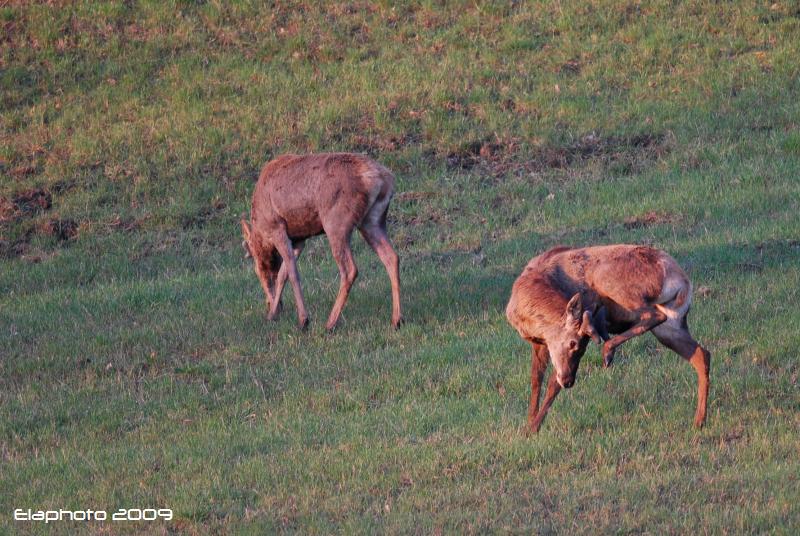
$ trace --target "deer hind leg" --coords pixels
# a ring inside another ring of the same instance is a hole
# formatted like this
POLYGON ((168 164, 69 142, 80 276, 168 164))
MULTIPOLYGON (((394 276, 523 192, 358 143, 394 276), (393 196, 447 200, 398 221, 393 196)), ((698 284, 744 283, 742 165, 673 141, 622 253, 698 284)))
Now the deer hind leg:
POLYGON ((403 321, 401 312, 400 293, 399 259, 388 238, 385 225, 388 202, 387 202, 380 217, 375 221, 371 216, 372 212, 368 214, 359 230, 365 240, 378 256, 385 268, 390 279, 392 298, 392 325, 397 329, 403 321))
POLYGON ((328 234, 328 237, 334 259, 339 269, 340 275, 340 285, 337 297, 333 306, 326 325, 326 328, 330 331, 334 329, 346 302, 351 288, 358 274, 358 270, 354 261, 350 245, 350 236, 352 231, 348 230, 343 236, 336 234, 328 234))
POLYGON ((708 394, 710 382, 710 352, 701 346, 694 340, 689 331, 685 316, 680 320, 671 320, 653 329, 653 333, 662 344, 675 352, 690 363, 696 371, 698 378, 698 394, 694 425, 699 428, 704 424, 706 416, 708 394))
POLYGON ((549 354, 546 345, 536 343, 532 343, 531 370, 531 393, 528 414, 528 421, 529 429, 533 430, 533 424, 538 413, 539 405, 539 399, 541 392, 541 385, 543 377, 549 361, 549 354))
POLYGON ((636 311, 638 319, 636 324, 624 332, 611 338, 604 343, 602 353, 604 366, 608 367, 612 364, 616 348, 631 338, 641 335, 666 321, 668 317, 665 313, 655 307, 644 307, 636 311))
MULTIPOLYGON (((274 320, 282 310, 282 302, 281 298, 284 286, 288 277, 289 270, 288 269, 289 264, 285 262, 282 263, 278 274, 275 288, 273 304, 268 315, 268 320, 274 320)), ((304 246, 304 241, 299 241, 293 244, 293 251, 296 261, 298 260, 304 246)))
MULTIPOLYGON (((299 274, 297 268, 292 243, 286 234, 283 238, 276 241, 276 247, 282 258, 283 263, 286 267, 287 274, 293 290, 298 316, 298 324, 302 330, 308 325, 308 316, 305 305, 302 292, 299 274)), ((277 309, 278 300, 273 300, 274 307, 277 309)))

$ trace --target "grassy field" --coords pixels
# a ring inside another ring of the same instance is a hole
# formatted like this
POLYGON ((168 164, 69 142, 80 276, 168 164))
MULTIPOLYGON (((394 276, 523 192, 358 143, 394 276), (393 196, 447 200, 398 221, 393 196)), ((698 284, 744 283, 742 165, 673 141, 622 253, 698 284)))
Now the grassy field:
POLYGON ((479 533, 796 533, 800 528, 800 311, 800 5, 796 2, 634 2, 612 0, 584 2, 313 3, 303 2, 78 2, 67 7, 0 1, 0 533, 479 533), (708 426, 692 429, 697 379, 692 368, 647 335, 624 345, 607 371, 594 345, 582 360, 577 386, 559 396, 538 436, 524 436, 531 352, 502 314, 513 281, 528 259, 554 244, 647 243, 666 249, 687 269, 697 290, 690 322, 696 337, 713 352, 708 426), (390 234, 400 256, 405 326, 391 330, 388 279, 376 256, 354 236, 360 274, 335 334, 323 326, 338 287, 337 271, 324 238, 310 241, 299 264, 312 323, 307 332, 297 331, 291 295, 279 322, 266 323, 262 290, 240 246, 239 215, 246 211, 259 167, 278 153, 331 150, 365 151, 395 171, 398 191, 390 211, 390 234), (172 508, 173 522, 15 523, 13 510, 154 508, 172 508))

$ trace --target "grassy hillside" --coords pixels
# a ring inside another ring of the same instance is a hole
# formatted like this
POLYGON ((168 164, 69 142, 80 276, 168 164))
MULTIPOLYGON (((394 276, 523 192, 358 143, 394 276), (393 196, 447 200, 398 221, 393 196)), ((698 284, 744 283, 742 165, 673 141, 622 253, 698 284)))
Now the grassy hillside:
POLYGON ((66 533, 227 532, 472 533, 490 530, 547 533, 796 533, 800 524, 798 347, 800 343, 800 6, 795 2, 634 2, 610 1, 489 4, 478 2, 370 3, 78 2, 67 7, 11 1, 0 7, 0 532, 66 533), (540 434, 524 437, 531 353, 502 315, 513 281, 529 258, 557 243, 580 245, 638 241, 667 249, 686 269, 698 290, 689 324, 713 354, 708 426, 691 429, 697 381, 692 368, 645 336, 623 345, 612 369, 604 370, 596 346, 586 352, 575 388, 559 395, 540 434), (388 225, 401 260, 405 326, 390 330, 389 280, 375 255, 354 236, 359 276, 336 333, 327 335, 323 324, 339 285, 325 238, 310 241, 299 264, 312 323, 307 333, 297 331, 291 297, 279 322, 266 323, 263 296, 249 261, 242 258, 238 225, 261 165, 277 153, 346 150, 369 153, 396 172, 398 186, 388 225), (12 510, 148 508, 172 508, 176 519, 168 523, 14 523, 12 510))

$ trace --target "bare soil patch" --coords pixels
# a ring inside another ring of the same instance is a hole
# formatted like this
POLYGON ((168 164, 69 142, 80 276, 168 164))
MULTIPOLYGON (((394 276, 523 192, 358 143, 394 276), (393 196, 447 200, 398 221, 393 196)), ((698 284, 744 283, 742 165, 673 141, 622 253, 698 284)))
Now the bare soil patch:
POLYGON ((580 138, 577 142, 564 145, 544 145, 534 150, 533 155, 527 166, 532 170, 537 171, 547 169, 563 169, 575 166, 590 160, 599 160, 608 165, 615 164, 622 171, 633 171, 639 168, 634 165, 643 162, 656 160, 669 153, 671 148, 667 135, 646 133, 628 137, 610 136, 606 137, 591 133, 580 138))
POLYGON ((12 198, 0 197, 0 222, 8 221, 27 216, 33 215, 43 211, 49 210, 52 206, 52 196, 47 190, 40 188, 30 188, 13 195, 12 198))
POLYGON ((492 167, 496 171, 508 169, 512 158, 518 148, 518 140, 480 140, 467 143, 446 155, 447 168, 468 170, 480 164, 492 167))
POLYGON ((71 219, 64 219, 52 218, 45 221, 39 228, 41 234, 55 237, 58 241, 63 242, 75 238, 78 233, 78 223, 71 219))
POLYGON ((382 153, 398 151, 408 145, 415 143, 419 141, 419 137, 415 134, 408 133, 400 135, 376 136, 355 135, 351 146, 353 151, 365 153, 378 159, 382 153))
POLYGON ((479 140, 466 143, 445 155, 447 168, 469 170, 479 165, 493 175, 498 176, 508 172, 543 172, 549 170, 566 170, 580 167, 591 162, 599 163, 613 172, 620 174, 628 174, 642 170, 649 164, 663 157, 672 150, 671 136, 663 133, 644 133, 631 136, 604 136, 592 133, 580 137, 576 142, 561 144, 544 144, 532 147, 524 152, 520 150, 520 139, 492 140, 479 140))
POLYGON ((625 219, 623 224, 626 229, 633 229, 647 227, 655 225, 671 223, 676 223, 681 220, 681 216, 677 214, 653 211, 649 211, 643 214, 629 217, 625 219))
POLYGON ((207 206, 203 207, 194 214, 184 216, 181 220, 181 225, 184 230, 195 228, 202 228, 207 223, 215 218, 226 209, 227 206, 225 202, 215 199, 207 206))

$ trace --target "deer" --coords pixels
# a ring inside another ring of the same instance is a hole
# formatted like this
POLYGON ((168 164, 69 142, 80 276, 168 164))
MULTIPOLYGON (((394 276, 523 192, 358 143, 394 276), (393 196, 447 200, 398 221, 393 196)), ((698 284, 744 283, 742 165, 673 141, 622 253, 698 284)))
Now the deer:
POLYGON ((326 234, 340 276, 339 290, 326 324, 328 332, 335 328, 358 272, 350 246, 352 231, 357 229, 385 267, 390 280, 392 300, 392 324, 396 329, 402 322, 400 298, 399 259, 389 240, 386 227, 387 213, 394 190, 394 176, 388 169, 366 156, 349 153, 320 153, 307 155, 286 154, 269 161, 261 169, 252 198, 250 224, 242 217, 241 226, 246 255, 253 258, 255 271, 266 296, 267 320, 275 320, 282 309, 281 296, 287 277, 291 284, 296 305, 299 328, 306 329, 309 319, 303 297, 297 263, 307 238, 326 234))
POLYGON ((711 354, 692 337, 686 319, 692 302, 692 286, 690 280, 675 260, 664 251, 646 246, 618 244, 581 248, 557 246, 530 260, 514 283, 506 311, 507 320, 523 339, 532 345, 531 395, 528 413, 528 433, 537 433, 554 400, 562 388, 569 389, 574 385, 579 364, 590 340, 602 345, 603 367, 611 367, 617 348, 627 340, 650 331, 660 343, 676 353, 694 367, 698 378, 698 393, 694 424, 699 429, 705 422, 708 392, 711 354), (541 409, 539 403, 542 380, 549 363, 552 367, 541 409))

